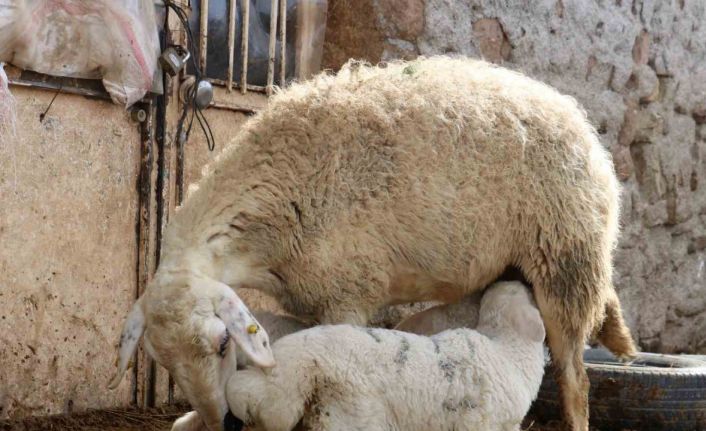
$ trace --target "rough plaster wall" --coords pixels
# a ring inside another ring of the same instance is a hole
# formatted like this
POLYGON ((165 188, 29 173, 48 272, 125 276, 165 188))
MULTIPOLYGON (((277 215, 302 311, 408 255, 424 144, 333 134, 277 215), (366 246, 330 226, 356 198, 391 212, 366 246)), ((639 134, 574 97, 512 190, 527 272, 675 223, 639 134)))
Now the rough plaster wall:
POLYGON ((700 0, 509 0, 501 2, 486 0, 371 0, 371 8, 357 13, 348 0, 331 0, 324 64, 336 70, 349 56, 373 61, 447 53, 481 57, 528 74, 576 97, 585 106, 605 145, 613 154, 616 170, 623 183, 622 213, 623 234, 615 259, 616 268, 615 281, 633 333, 645 349, 664 351, 706 351, 706 60, 706 1, 700 0), (373 27, 365 53, 358 49, 347 50, 346 29, 373 27))
POLYGON ((130 122, 124 109, 108 103, 65 94, 58 96, 42 125, 38 119, 55 93, 14 87, 12 91, 17 98, 19 129, 16 137, 0 136, 0 316, 0 419, 126 405, 130 399, 130 378, 124 379, 118 390, 110 391, 105 388, 114 370, 115 350, 123 319, 134 300, 135 284, 136 236, 135 232, 140 139, 136 124, 130 122))

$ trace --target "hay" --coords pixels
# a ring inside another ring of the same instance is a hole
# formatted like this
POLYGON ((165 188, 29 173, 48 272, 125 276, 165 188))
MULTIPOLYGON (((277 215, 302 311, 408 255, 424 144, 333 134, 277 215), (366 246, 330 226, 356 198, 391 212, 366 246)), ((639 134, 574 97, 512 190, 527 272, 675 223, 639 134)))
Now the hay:
MULTIPOLYGON (((80 414, 68 415, 59 415, 43 417, 35 417, 13 421, 0 421, 0 431, 138 431, 169 431, 175 419, 191 410, 187 404, 176 404, 178 405, 141 410, 134 408, 120 409, 95 410, 80 414)), ((558 431, 562 430, 560 422, 553 422, 546 424, 541 424, 528 416, 520 428, 524 431, 558 431)), ((590 431, 598 431, 592 427, 590 431)), ((250 431, 246 427, 243 431, 250 431)))
POLYGON ((42 417, 32 417, 20 420, 8 421, 0 421, 0 431, 62 431, 66 430, 85 431, 135 431, 139 430, 152 431, 169 431, 175 419, 191 409, 187 405, 181 404, 172 406, 167 406, 142 410, 134 408, 97 410, 92 410, 84 413, 68 415, 58 415, 42 417))

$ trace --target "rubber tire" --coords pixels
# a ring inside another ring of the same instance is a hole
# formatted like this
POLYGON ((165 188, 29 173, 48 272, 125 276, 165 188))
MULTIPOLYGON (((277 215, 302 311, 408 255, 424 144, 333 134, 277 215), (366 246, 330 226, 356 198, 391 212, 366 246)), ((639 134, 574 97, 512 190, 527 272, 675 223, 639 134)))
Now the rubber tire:
MULTIPOLYGON (((642 353, 630 364, 621 364, 607 349, 586 349, 584 360, 591 387, 589 392, 590 420, 591 427, 603 431, 637 430, 642 431, 706 431, 706 362, 686 355, 665 355, 642 353)), ((560 419, 561 405, 559 389, 554 378, 554 369, 549 365, 546 370, 543 382, 530 414, 541 422, 560 419)))

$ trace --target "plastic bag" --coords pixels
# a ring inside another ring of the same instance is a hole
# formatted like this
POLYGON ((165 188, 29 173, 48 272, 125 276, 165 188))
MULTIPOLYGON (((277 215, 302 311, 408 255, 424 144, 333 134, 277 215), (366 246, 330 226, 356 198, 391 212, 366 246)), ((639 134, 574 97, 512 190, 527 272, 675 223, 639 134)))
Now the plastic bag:
POLYGON ((158 58, 160 51, 154 4, 152 0, 0 0, 0 60, 22 68, 53 75, 78 78, 101 79, 114 102, 129 106, 139 100, 150 90, 157 71, 158 58))

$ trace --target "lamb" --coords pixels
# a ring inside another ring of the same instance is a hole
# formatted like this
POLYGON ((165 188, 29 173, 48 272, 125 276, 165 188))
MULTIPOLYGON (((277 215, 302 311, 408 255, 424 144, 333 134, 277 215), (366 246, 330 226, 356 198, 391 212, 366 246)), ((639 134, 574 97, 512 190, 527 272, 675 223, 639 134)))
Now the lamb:
MULTIPOLYGON (((465 328, 475 328, 478 323, 481 293, 479 292, 464 298, 457 303, 437 305, 412 315, 398 323, 395 330, 422 335, 434 335, 448 329, 465 328)), ((269 311, 253 310, 252 314, 267 332, 271 343, 275 343, 279 338, 310 328, 311 324, 290 316, 276 314, 269 311)), ((171 431, 205 431, 201 419, 196 411, 192 411, 185 414, 175 421, 171 431)), ((242 369, 249 365, 253 365, 241 349, 236 344, 236 357, 238 369, 242 369)))
POLYGON ((385 430, 517 430, 539 389, 544 371, 543 339, 545 334, 542 320, 526 288, 518 282, 500 282, 490 288, 482 299, 478 330, 464 329, 447 330, 431 337, 417 336, 394 330, 364 328, 347 325, 321 326, 295 333, 276 342, 273 347, 278 364, 268 376, 255 367, 236 372, 227 385, 227 398, 232 413, 257 431, 289 431, 302 420, 305 429, 318 431, 347 429, 364 431, 385 430))
MULTIPOLYGON (((266 311, 257 310, 253 310, 252 315, 266 332, 271 343, 275 342, 279 339, 287 335, 309 328, 311 325, 301 320, 291 316, 281 315, 266 311)), ((207 431, 204 427, 204 423, 197 411, 192 411, 183 415, 176 420, 172 427, 172 431, 207 431)), ((237 344, 235 347, 235 356, 238 370, 254 364, 248 360, 248 356, 237 344)), ((443 313, 440 309, 437 313, 443 313)))
POLYGON ((217 325, 225 299, 234 297, 223 289, 203 288, 204 284, 258 289, 276 298, 287 313, 324 324, 346 323, 364 325, 382 305, 423 301, 453 302, 493 282, 508 267, 517 267, 532 286, 543 321, 562 393, 565 419, 573 431, 588 430, 587 381, 581 354, 585 339, 593 332, 615 355, 629 357, 635 350, 612 283, 612 253, 618 233, 619 187, 608 152, 599 143, 596 132, 574 100, 520 74, 482 61, 441 56, 374 67, 351 61, 338 75, 322 74, 310 81, 293 85, 273 97, 266 109, 252 118, 212 165, 165 228, 159 269, 127 320, 114 385, 119 381, 142 333, 159 363, 165 366, 211 430, 221 430, 228 409, 223 390, 234 356, 224 342, 247 343, 250 360, 266 368, 275 364, 260 332, 248 333, 247 326, 217 325))

